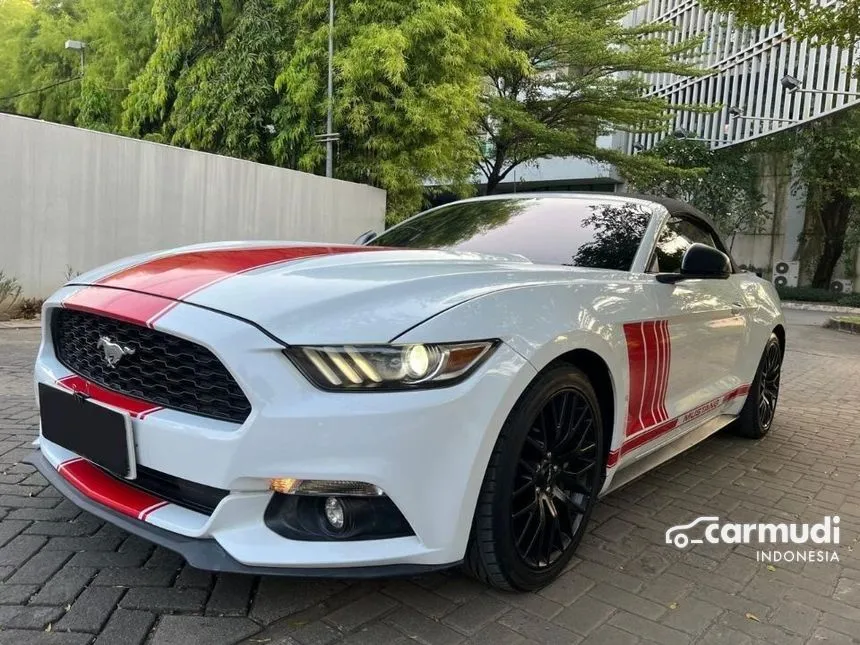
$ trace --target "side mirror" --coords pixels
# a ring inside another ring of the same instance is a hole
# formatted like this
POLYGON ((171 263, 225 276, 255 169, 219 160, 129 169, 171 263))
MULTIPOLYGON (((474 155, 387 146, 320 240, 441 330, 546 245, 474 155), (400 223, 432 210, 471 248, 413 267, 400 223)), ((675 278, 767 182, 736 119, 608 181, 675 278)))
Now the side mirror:
POLYGON ((658 281, 664 283, 673 283, 688 279, 728 279, 732 272, 731 261, 727 255, 716 249, 705 244, 695 243, 690 246, 683 256, 680 273, 661 273, 656 276, 658 281))
POLYGON ((369 230, 359 236, 354 242, 355 245, 366 245, 377 237, 377 235, 373 230, 369 230))

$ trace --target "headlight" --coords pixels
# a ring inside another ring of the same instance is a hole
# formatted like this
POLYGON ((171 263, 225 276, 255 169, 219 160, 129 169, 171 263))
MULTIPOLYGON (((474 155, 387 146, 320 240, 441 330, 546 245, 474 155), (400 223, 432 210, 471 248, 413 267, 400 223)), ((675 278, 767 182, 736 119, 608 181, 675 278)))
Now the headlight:
POLYGON ((464 379, 484 361, 498 344, 497 340, 487 340, 460 343, 375 346, 350 345, 344 346, 315 346, 293 347, 283 351, 314 385, 327 390, 394 390, 417 389, 450 385, 464 379))

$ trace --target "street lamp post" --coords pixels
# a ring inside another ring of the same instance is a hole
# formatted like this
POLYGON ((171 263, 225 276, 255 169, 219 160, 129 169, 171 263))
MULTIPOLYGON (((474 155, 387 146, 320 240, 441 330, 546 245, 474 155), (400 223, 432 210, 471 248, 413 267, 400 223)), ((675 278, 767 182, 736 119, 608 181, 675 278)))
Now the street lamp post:
POLYGON ((832 90, 804 89, 800 80, 793 76, 789 75, 785 75, 780 81, 783 88, 790 94, 798 93, 805 94, 820 94, 836 96, 842 96, 860 98, 860 92, 855 92, 832 90))
POLYGON ((327 96, 328 102, 327 119, 326 142, 326 176, 329 178, 333 177, 333 146, 334 140, 332 139, 333 119, 333 58, 334 46, 333 41, 334 19, 334 0, 329 0, 329 23, 328 46, 328 83, 327 96))
POLYGON ((757 116, 747 116, 742 108, 736 107, 729 107, 728 113, 731 120, 762 121, 780 123, 795 123, 794 119, 789 119, 773 117, 757 116))
POLYGON ((78 51, 80 55, 80 76, 83 77, 85 69, 85 55, 86 43, 81 41, 73 40, 67 40, 65 43, 65 49, 67 50, 78 51))
POLYGON ((339 133, 333 132, 333 63, 334 43, 333 39, 334 21, 334 0, 329 0, 329 21, 328 76, 327 101, 328 106, 327 113, 327 122, 325 134, 321 134, 314 137, 317 142, 326 144, 326 177, 333 178, 333 144, 340 139, 339 133))

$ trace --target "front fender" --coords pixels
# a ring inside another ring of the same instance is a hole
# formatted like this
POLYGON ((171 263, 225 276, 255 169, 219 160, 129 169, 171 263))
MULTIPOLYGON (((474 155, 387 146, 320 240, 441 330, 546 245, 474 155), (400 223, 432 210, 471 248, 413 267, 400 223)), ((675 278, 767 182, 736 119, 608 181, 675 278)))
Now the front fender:
POLYGON ((537 374, 559 357, 574 350, 586 350, 599 356, 609 369, 614 401, 614 425, 610 449, 617 448, 623 437, 623 426, 626 413, 628 386, 627 353, 622 321, 627 317, 645 319, 657 317, 656 309, 651 311, 646 299, 637 297, 637 285, 617 284, 618 294, 610 295, 615 287, 604 284, 535 285, 499 291, 476 298, 443 312, 397 338, 395 342, 412 343, 447 342, 487 338, 499 338, 527 360, 537 374), (632 316, 631 307, 637 310, 632 316))

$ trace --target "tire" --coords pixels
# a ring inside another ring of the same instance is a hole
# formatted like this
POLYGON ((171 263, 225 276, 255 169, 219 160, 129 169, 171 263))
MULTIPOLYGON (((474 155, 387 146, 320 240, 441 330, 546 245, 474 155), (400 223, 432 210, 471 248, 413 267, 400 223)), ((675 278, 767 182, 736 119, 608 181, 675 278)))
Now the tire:
POLYGON ((560 365, 548 369, 537 377, 519 399, 504 424, 490 458, 478 499, 464 565, 469 574, 490 585, 503 590, 532 591, 547 585, 564 570, 582 538, 598 494, 604 471, 603 428, 597 396, 586 375, 572 366, 560 365))
POLYGON ((783 354, 779 338, 772 333, 765 346, 756 374, 745 403, 738 417, 729 428, 736 435, 752 439, 761 439, 768 433, 772 425, 779 394, 779 387, 783 354))

